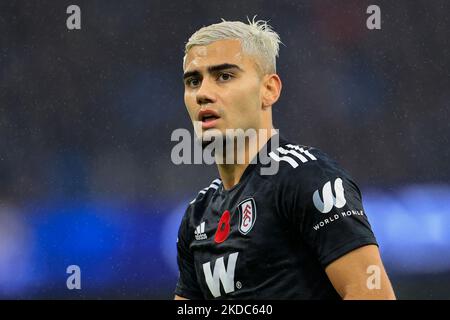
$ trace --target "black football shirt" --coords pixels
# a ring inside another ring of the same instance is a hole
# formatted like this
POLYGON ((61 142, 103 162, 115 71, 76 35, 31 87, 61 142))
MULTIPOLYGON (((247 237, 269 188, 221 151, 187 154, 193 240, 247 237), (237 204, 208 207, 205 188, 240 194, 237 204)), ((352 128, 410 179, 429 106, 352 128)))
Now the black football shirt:
POLYGON ((365 245, 377 243, 363 207, 361 192, 348 173, 327 155, 317 148, 294 144, 278 136, 279 144, 274 147, 269 141, 256 157, 260 159, 264 153, 271 162, 264 164, 259 160, 247 167, 238 184, 228 190, 224 190, 221 180, 217 179, 198 193, 197 197, 189 204, 179 228, 177 244, 177 258, 179 269, 179 277, 174 294, 190 299, 340 299, 325 272, 326 266, 346 253, 365 245), (265 174, 262 169, 274 164, 278 166, 276 174, 265 174))

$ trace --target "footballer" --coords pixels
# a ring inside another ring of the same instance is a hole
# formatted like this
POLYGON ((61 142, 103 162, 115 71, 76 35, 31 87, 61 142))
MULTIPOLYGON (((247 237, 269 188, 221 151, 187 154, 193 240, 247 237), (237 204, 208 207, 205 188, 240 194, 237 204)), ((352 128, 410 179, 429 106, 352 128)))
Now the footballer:
MULTIPOLYGON (((178 231, 177 252, 179 275, 175 290, 175 299, 395 299, 395 295, 381 259, 377 242, 363 207, 361 192, 348 173, 320 149, 289 141, 277 133, 272 122, 272 108, 280 96, 282 83, 275 70, 280 41, 278 35, 266 22, 253 20, 246 23, 235 21, 224 21, 201 28, 192 35, 186 44, 183 68, 184 100, 197 137, 203 141, 212 131, 221 133, 226 144, 235 140, 227 132, 231 129, 251 130, 268 133, 257 136, 255 149, 247 140, 242 148, 229 148, 245 160, 240 162, 216 161, 219 177, 199 192, 187 207, 178 231), (276 173, 265 174, 263 168, 277 164, 276 173), (269 162, 261 161, 266 156, 269 162)), ((217 159, 225 155, 217 153, 217 159)))

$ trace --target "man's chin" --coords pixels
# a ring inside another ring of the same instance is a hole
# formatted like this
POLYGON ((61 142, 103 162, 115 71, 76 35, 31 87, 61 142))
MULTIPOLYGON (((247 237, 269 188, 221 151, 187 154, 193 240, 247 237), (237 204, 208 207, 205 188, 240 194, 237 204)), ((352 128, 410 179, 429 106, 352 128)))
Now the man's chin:
POLYGON ((214 128, 210 129, 204 130, 202 130, 201 135, 199 138, 201 141, 202 147, 205 148, 210 144, 217 141, 217 142, 221 141, 226 142, 227 138, 225 134, 218 129, 214 128))

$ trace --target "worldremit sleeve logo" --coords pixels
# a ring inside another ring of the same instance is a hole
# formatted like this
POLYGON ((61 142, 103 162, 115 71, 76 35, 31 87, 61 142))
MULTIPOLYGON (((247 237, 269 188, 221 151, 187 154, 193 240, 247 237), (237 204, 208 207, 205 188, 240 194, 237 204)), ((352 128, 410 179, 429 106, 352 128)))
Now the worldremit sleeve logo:
POLYGON ((343 182, 341 178, 337 178, 334 182, 334 195, 331 186, 331 181, 327 181, 321 190, 322 194, 321 196, 319 190, 316 190, 313 195, 313 201, 316 209, 323 213, 327 213, 331 211, 334 206, 337 208, 342 208, 346 204, 346 200, 344 194, 343 182))

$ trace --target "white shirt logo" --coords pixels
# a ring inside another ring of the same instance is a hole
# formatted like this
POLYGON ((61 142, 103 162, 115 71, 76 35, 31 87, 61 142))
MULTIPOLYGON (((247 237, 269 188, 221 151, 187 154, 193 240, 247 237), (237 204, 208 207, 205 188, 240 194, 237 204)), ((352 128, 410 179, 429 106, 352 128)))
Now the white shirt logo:
POLYGON ((244 235, 248 234, 254 225, 256 220, 256 206, 255 202, 253 198, 251 198, 243 201, 238 205, 239 213, 240 213, 239 217, 240 221, 238 229, 240 233, 244 235))
POLYGON ((316 209, 323 213, 327 213, 331 211, 334 205, 337 208, 342 208, 346 204, 346 200, 344 194, 343 182, 341 178, 337 178, 334 183, 334 191, 336 196, 333 195, 331 186, 331 182, 329 181, 323 186, 322 191, 322 200, 318 190, 315 191, 313 195, 313 201, 316 209))
POLYGON ((227 268, 225 269, 224 261, 224 257, 221 257, 216 260, 213 273, 211 270, 210 262, 208 262, 203 264, 203 269, 207 285, 212 295, 216 298, 221 296, 220 287, 220 283, 222 283, 223 288, 226 294, 234 292, 235 288, 234 280, 235 270, 237 259, 239 253, 237 252, 229 255, 227 268))
POLYGON ((205 233, 205 222, 202 222, 199 226, 197 226, 195 231, 194 232, 196 241, 197 240, 203 240, 207 239, 207 235, 205 233))

